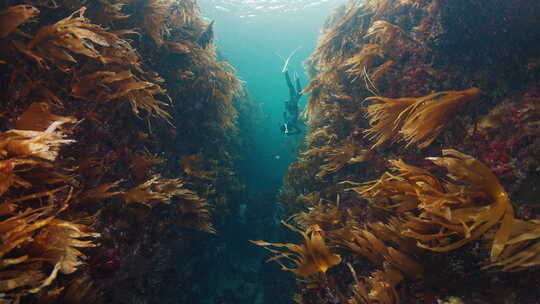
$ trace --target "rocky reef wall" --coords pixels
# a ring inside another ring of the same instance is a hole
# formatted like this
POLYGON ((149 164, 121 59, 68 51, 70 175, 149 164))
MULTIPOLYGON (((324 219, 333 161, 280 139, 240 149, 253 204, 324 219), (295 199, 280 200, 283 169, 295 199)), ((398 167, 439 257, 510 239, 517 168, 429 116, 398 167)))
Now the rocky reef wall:
POLYGON ((298 294, 294 297, 297 303, 474 303, 537 303, 540 299, 536 285, 540 260, 538 195, 540 140, 539 134, 540 108, 540 4, 529 1, 366 0, 352 1, 336 9, 327 19, 316 50, 306 64, 312 81, 303 91, 312 93, 304 113, 309 129, 299 160, 290 166, 280 197, 291 219, 286 226, 303 236, 292 243, 253 242, 272 250, 272 259, 297 276, 298 294))

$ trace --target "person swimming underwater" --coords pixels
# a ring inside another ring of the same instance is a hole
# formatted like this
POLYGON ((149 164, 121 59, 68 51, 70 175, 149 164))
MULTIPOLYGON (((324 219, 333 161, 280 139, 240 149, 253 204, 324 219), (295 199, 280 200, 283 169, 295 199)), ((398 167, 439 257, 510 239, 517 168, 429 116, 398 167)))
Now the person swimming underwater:
POLYGON ((282 124, 280 128, 283 133, 287 135, 295 135, 300 133, 300 129, 298 126, 298 121, 299 109, 298 102, 302 96, 300 83, 299 79, 297 75, 295 75, 295 86, 291 80, 287 69, 285 69, 284 73, 286 81, 289 91, 289 100, 285 100, 285 110, 283 114, 284 123, 282 124))

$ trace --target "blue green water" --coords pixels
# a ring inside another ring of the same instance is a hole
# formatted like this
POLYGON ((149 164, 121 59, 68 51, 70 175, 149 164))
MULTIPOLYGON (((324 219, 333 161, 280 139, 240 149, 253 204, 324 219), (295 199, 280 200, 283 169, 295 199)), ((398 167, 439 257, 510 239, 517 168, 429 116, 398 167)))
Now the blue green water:
MULTIPOLYGON (((254 9, 248 10, 237 1, 223 1, 201 0, 200 4, 203 16, 215 20, 215 42, 220 53, 237 69, 237 73, 251 94, 260 102, 267 119, 252 131, 256 139, 256 149, 253 154, 251 171, 246 174, 254 178, 248 180, 249 186, 262 191, 269 190, 276 191, 289 164, 295 157, 294 149, 296 141, 302 138, 286 137, 280 133, 279 126, 282 122, 284 101, 288 98, 288 91, 282 72, 283 61, 296 47, 301 47, 290 62, 289 70, 300 75, 302 85, 306 86, 307 82, 302 63, 314 51, 321 27, 332 8, 345 1, 333 0, 324 2, 320 1, 267 1, 245 1, 254 9), (278 7, 284 5, 281 9, 269 10, 264 8, 278 7)), ((301 107, 305 105, 308 96, 303 96, 300 102, 301 107)))

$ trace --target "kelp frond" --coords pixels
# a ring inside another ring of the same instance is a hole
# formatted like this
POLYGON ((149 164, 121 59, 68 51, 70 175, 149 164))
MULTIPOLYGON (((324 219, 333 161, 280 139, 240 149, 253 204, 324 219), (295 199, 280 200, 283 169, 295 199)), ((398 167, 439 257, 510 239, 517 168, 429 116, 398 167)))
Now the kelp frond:
POLYGON ((171 10, 171 6, 174 1, 170 0, 148 0, 144 7, 145 14, 144 17, 143 28, 154 41, 159 48, 164 43, 163 36, 168 37, 170 34, 170 29, 166 23, 168 17, 171 10))
POLYGON ((326 230, 342 223, 343 218, 346 216, 346 211, 340 208, 339 201, 335 204, 331 204, 325 203, 322 199, 317 202, 312 202, 313 207, 308 207, 308 211, 298 213, 293 216, 294 220, 300 225, 304 227, 310 227, 316 225, 322 227, 326 230))
POLYGON ((0 223, 0 275, 0 292, 8 292, 11 296, 24 295, 38 292, 53 283, 59 272, 66 274, 74 273, 83 262, 84 256, 77 248, 90 247, 95 246, 92 239, 100 235, 93 232, 91 228, 86 225, 58 219, 58 214, 67 208, 72 193, 72 189, 66 194, 64 190, 68 187, 64 186, 53 190, 32 194, 7 201, 1 205, 13 208, 3 208, 2 217, 0 223), (38 208, 29 208, 18 213, 12 203, 19 203, 42 198, 47 201, 48 205, 38 208), (59 194, 66 197, 60 201, 56 202, 59 194))
POLYGON ((196 153, 191 155, 181 158, 179 162, 182 170, 187 176, 194 177, 205 180, 211 180, 215 179, 214 173, 210 171, 204 170, 203 165, 204 160, 201 153, 196 153))
POLYGON ((491 262, 483 268, 487 269, 495 267, 504 271, 519 271, 527 269, 529 267, 535 267, 540 265, 540 221, 536 220, 523 221, 507 215, 503 220, 500 228, 494 236, 494 244, 495 250, 492 249, 491 262))
POLYGON ((307 145, 311 146, 317 143, 321 143, 325 145, 329 145, 333 143, 333 142, 337 140, 337 135, 335 131, 330 125, 327 125, 310 132, 309 133, 306 137, 305 141, 307 145))
POLYGON ((182 193, 183 189, 182 190, 183 182, 179 179, 168 179, 164 178, 159 175, 155 175, 145 182, 135 187, 128 190, 122 195, 124 202, 128 204, 133 203, 140 203, 152 208, 156 202, 170 202, 170 199, 175 195, 182 193))
POLYGON ((428 159, 447 170, 450 181, 442 181, 430 172, 421 168, 408 165, 400 161, 392 161, 396 175, 387 173, 377 180, 352 189, 376 205, 399 212, 403 217, 403 235, 416 239, 418 246, 432 251, 443 252, 456 249, 483 236, 493 240, 491 247, 489 267, 500 266, 503 271, 521 270, 539 264, 540 247, 536 241, 540 236, 539 222, 518 220, 514 218, 514 211, 507 194, 495 175, 481 162, 467 155, 454 150, 443 150, 443 157, 433 157, 428 159), (487 231, 495 231, 489 235, 487 231), (404 211, 415 211, 410 213, 404 211))
POLYGON ((263 241, 249 241, 255 244, 263 247, 273 253, 278 254, 267 261, 275 261, 281 266, 282 270, 290 271, 299 276, 306 277, 320 272, 325 273, 329 268, 341 263, 341 256, 331 253, 325 242, 325 234, 319 226, 315 225, 307 229, 305 232, 283 221, 281 223, 293 231, 302 235, 304 242, 300 245, 289 243, 271 243, 263 241), (295 264, 296 268, 287 267, 281 259, 289 260, 295 264), (281 248, 285 248, 289 251, 281 251, 271 247, 281 248))
POLYGON ((191 190, 185 189, 183 192, 178 194, 177 198, 174 199, 174 203, 177 207, 180 214, 178 221, 178 225, 188 228, 210 233, 217 233, 210 220, 211 217, 208 202, 191 190))
POLYGON ((398 26, 395 25, 383 20, 379 20, 372 23, 366 34, 363 38, 374 38, 379 44, 385 45, 403 35, 406 35, 405 31, 398 26))
POLYGON ((77 197, 77 203, 81 203, 96 202, 104 199, 123 194, 123 191, 111 191, 112 189, 117 187, 122 180, 111 183, 103 184, 99 186, 85 191, 77 197))
POLYGON ((164 160, 156 155, 152 155, 148 150, 144 150, 140 153, 132 152, 134 151, 127 149, 127 156, 130 170, 135 177, 138 181, 144 180, 150 173, 150 169, 151 169, 155 166, 164 162, 164 160))
POLYGON ((380 20, 373 22, 369 29, 368 29, 364 38, 380 45, 387 53, 387 55, 396 60, 403 56, 408 52, 411 52, 417 47, 415 42, 411 39, 403 29, 398 26, 383 20, 380 20))
POLYGON ((83 274, 70 280, 67 287, 63 287, 58 289, 46 292, 42 291, 38 296, 40 300, 38 304, 66 303, 64 304, 100 304, 105 303, 103 300, 103 293, 100 287, 96 285, 94 279, 87 274, 83 274))
POLYGON ((117 100, 121 103, 128 103, 131 107, 134 114, 140 117, 142 110, 148 115, 161 118, 169 122, 172 119, 170 115, 163 107, 169 106, 169 104, 156 98, 157 95, 168 97, 166 91, 159 85, 155 83, 143 80, 128 70, 118 72, 108 71, 100 71, 80 77, 75 77, 72 83, 71 91, 74 96, 88 100, 96 100, 101 103, 117 100))
POLYGON ((387 223, 379 222, 373 222, 361 225, 352 219, 342 228, 335 231, 332 235, 333 242, 346 249, 366 258, 377 267, 382 267, 386 264, 390 265, 404 276, 414 279, 419 279, 423 277, 424 271, 423 266, 414 258, 422 251, 416 245, 416 240, 402 234, 403 226, 403 222, 395 217, 390 217, 387 223))
POLYGON ((39 13, 38 9, 30 5, 17 5, 8 8, 0 12, 0 39, 6 38, 21 25, 25 23, 39 13))
POLYGON ((317 173, 316 177, 322 179, 327 175, 338 171, 348 165, 364 162, 369 159, 370 155, 371 155, 369 150, 363 148, 359 145, 355 143, 347 142, 342 146, 325 151, 324 150, 323 156, 325 164, 321 165, 319 173, 317 173))
POLYGON ((52 25, 42 27, 30 42, 25 46, 18 44, 17 46, 20 51, 36 61, 42 67, 48 67, 47 60, 55 65, 61 65, 67 62, 76 63, 77 61, 71 54, 76 54, 98 59, 104 62, 108 61, 95 47, 110 47, 121 40, 115 35, 106 31, 98 25, 91 24, 88 19, 84 17, 85 8, 83 7, 65 18, 52 25))
POLYGON ((95 238, 100 236, 100 234, 92 232, 89 226, 82 224, 78 224, 64 220, 54 219, 47 224, 36 236, 33 250, 42 252, 41 256, 52 264, 58 267, 60 272, 64 274, 70 274, 76 271, 78 267, 83 264, 82 260, 86 257, 76 248, 93 247, 97 245, 90 238, 95 238))
POLYGON ((371 277, 358 279, 354 270, 351 265, 350 268, 355 279, 355 285, 352 286, 353 295, 348 302, 350 304, 369 304, 373 303, 382 304, 396 304, 400 303, 400 298, 398 293, 396 287, 404 278, 402 274, 385 262, 383 271, 376 271, 371 274, 371 277))
POLYGON ((43 131, 21 130, 9 130, 1 134, 0 135, 0 157, 16 157, 33 156, 49 160, 55 160, 58 154, 59 149, 64 145, 74 142, 74 140, 65 139, 64 134, 57 130, 58 128, 64 122, 56 121, 49 125, 47 129, 43 131))
POLYGON ((380 58, 383 58, 384 54, 384 50, 378 45, 374 44, 365 44, 359 53, 352 57, 351 57, 344 62, 343 66, 347 68, 347 73, 354 75, 356 79, 360 77, 363 77, 365 69, 373 67, 380 58))
POLYGON ((43 131, 47 129, 53 122, 58 121, 64 123, 75 123, 76 119, 73 117, 67 117, 56 115, 51 113, 51 109, 52 105, 48 103, 44 102, 34 102, 19 116, 15 124, 15 128, 21 130, 28 130, 43 131))
POLYGON ((368 106, 367 110, 371 127, 365 133, 372 139, 378 139, 372 147, 376 147, 390 140, 395 140, 399 136, 409 145, 415 144, 420 148, 424 148, 430 145, 443 130, 445 125, 456 111, 465 104, 477 98, 481 91, 475 87, 464 91, 444 91, 417 98, 399 98, 395 99, 376 96, 367 98, 366 101, 372 100, 382 102, 368 106))

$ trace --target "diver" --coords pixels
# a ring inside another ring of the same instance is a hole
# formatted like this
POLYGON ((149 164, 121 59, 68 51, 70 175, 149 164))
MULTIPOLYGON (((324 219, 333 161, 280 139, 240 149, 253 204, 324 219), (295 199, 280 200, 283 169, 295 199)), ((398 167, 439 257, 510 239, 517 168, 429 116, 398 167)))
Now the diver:
POLYGON ((295 135, 300 133, 300 129, 298 126, 298 121, 299 109, 298 102, 302 96, 300 82, 298 76, 295 72, 295 81, 296 87, 292 82, 289 75, 288 69, 284 69, 284 73, 286 81, 289 91, 289 100, 285 101, 285 110, 283 114, 284 123, 282 124, 280 128, 283 133, 287 135, 295 135))

